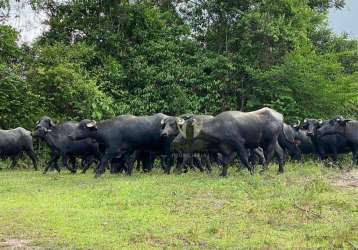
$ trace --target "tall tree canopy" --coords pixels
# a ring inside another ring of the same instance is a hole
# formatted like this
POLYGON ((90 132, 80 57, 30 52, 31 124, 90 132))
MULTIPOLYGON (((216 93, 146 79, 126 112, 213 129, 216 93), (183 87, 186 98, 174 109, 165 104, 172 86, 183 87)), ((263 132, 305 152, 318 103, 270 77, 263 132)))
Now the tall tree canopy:
POLYGON ((357 115, 358 97, 358 42, 344 35, 339 36, 331 32, 327 25, 328 8, 343 8, 344 0, 246 0, 242 1, 188 0, 148 0, 126 1, 105 0, 97 1, 50 1, 32 0, 33 7, 47 13, 49 29, 30 47, 17 47, 16 42, 16 33, 3 25, 0 30, 0 57, 2 65, 0 77, 10 77, 6 70, 13 72, 15 79, 5 81, 0 78, 0 86, 9 90, 9 85, 17 84, 34 108, 16 106, 16 98, 9 93, 0 103, 7 103, 10 108, 1 110, 0 125, 10 127, 26 121, 30 125, 31 118, 46 113, 60 119, 78 119, 89 117, 98 119, 126 113, 147 114, 158 112, 177 114, 189 112, 215 114, 227 109, 248 111, 268 105, 283 113, 288 121, 309 116, 323 118, 341 114, 352 116, 357 115), (24 117, 25 121, 11 118, 12 105, 19 109, 19 114, 32 113, 24 117))

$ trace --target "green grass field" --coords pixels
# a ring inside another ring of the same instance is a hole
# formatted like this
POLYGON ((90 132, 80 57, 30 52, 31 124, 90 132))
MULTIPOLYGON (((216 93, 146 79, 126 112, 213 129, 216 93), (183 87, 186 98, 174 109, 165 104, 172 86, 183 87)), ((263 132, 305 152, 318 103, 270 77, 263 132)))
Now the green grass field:
POLYGON ((0 170, 0 248, 11 248, 11 242, 24 240, 26 246, 37 247, 44 249, 168 249, 344 249, 358 249, 358 178, 357 169, 350 172, 324 167, 312 162, 303 164, 288 164, 284 175, 276 175, 277 168, 274 164, 268 172, 251 176, 245 171, 238 172, 232 167, 227 178, 218 178, 218 171, 208 174, 193 172, 181 175, 163 175, 159 169, 149 174, 136 173, 132 176, 106 174, 99 179, 94 179, 92 173, 72 175, 65 171, 60 174, 53 172, 46 175, 30 170, 0 170))

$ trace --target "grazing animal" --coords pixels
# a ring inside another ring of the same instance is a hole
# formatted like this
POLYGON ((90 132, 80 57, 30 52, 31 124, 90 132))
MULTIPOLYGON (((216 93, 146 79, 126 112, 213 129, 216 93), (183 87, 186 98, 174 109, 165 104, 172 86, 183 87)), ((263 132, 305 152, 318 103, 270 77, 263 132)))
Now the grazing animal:
MULTIPOLYGON (((195 118, 197 120, 201 121, 205 121, 209 120, 214 117, 210 115, 198 115, 187 114, 177 117, 169 116, 162 120, 161 123, 162 129, 161 134, 165 147, 165 151, 167 156, 164 161, 165 171, 168 175, 174 162, 171 153, 171 144, 176 136, 180 133, 181 125, 187 120, 191 118, 195 118)), ((177 157, 178 161, 177 162, 177 168, 179 173, 186 162, 197 162, 196 166, 200 169, 203 169, 201 165, 197 159, 193 159, 194 154, 183 154, 182 157, 177 157)), ((202 158, 207 170, 211 172, 211 162, 205 154, 206 153, 202 153, 202 158)))
POLYGON ((279 158, 279 171, 281 174, 284 170, 283 152, 281 148, 278 144, 278 137, 283 128, 283 116, 279 113, 269 108, 264 108, 259 110, 251 112, 247 112, 231 111, 223 112, 211 119, 206 121, 205 120, 199 121, 194 118, 191 118, 183 122, 179 123, 178 122, 180 133, 172 142, 172 147, 174 151, 191 152, 213 152, 222 154, 222 158, 223 168, 221 176, 227 176, 228 164, 239 154, 240 159, 252 174, 253 172, 253 167, 249 161, 248 157, 248 149, 254 149, 260 147, 263 149, 265 158, 265 169, 271 160, 276 150, 279 158))
POLYGON ((8 130, 0 130, 0 157, 3 158, 10 157, 12 161, 10 168, 15 167, 20 153, 25 152, 27 156, 31 159, 34 169, 37 170, 37 158, 33 148, 33 140, 31 134, 31 132, 23 128, 19 127, 14 129, 8 130))
POLYGON ((349 146, 345 137, 338 133, 333 134, 327 134, 319 136, 317 132, 321 127, 327 125, 330 121, 325 121, 314 119, 305 119, 302 127, 306 130, 306 134, 310 137, 314 147, 315 152, 320 160, 326 159, 329 155, 335 162, 339 153, 346 153, 350 151, 349 146))
MULTIPOLYGON (((88 138, 93 139, 103 144, 105 148, 104 153, 97 168, 95 177, 98 177, 104 173, 106 164, 115 157, 122 157, 124 162, 137 150, 148 152, 152 152, 160 154, 165 154, 164 147, 164 143, 161 136, 161 121, 167 117, 166 115, 160 113, 150 116, 140 116, 124 115, 108 120, 98 122, 85 119, 80 122, 71 133, 70 138, 73 140, 80 140, 88 138)), ((131 175, 133 166, 133 164, 129 164, 130 168, 128 169, 127 174, 131 175)))
POLYGON ((34 136, 41 139, 46 142, 49 147, 51 151, 51 155, 50 160, 44 171, 45 174, 49 168, 54 168, 60 173, 60 169, 57 164, 58 159, 62 156, 63 165, 67 168, 73 173, 77 172, 76 171, 75 160, 77 156, 83 159, 82 163, 83 167, 83 174, 88 169, 94 158, 98 159, 102 156, 99 150, 99 144, 89 139, 77 141, 74 141, 69 138, 69 134, 75 129, 78 123, 69 121, 70 122, 64 122, 56 125, 51 118, 46 116, 41 118, 41 120, 37 122, 36 128, 34 132, 34 136), (67 164, 69 159, 71 163, 71 167, 67 164))
POLYGON ((346 141, 349 148, 353 155, 353 162, 358 165, 358 121, 353 120, 349 119, 337 118, 329 121, 324 124, 318 129, 317 133, 319 138, 326 136, 342 136, 346 141))

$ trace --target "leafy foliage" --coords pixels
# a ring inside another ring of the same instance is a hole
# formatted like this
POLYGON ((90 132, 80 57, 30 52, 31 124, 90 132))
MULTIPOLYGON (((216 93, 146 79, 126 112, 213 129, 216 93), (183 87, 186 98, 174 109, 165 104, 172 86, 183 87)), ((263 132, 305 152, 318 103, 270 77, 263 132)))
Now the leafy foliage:
POLYGON ((113 115, 113 100, 99 89, 95 79, 89 77, 84 69, 96 59, 93 49, 83 44, 77 44, 73 46, 68 46, 61 44, 56 44, 52 46, 45 46, 41 47, 32 62, 31 66, 28 71, 28 80, 32 85, 36 93, 41 96, 38 105, 44 107, 44 111, 48 114, 55 117, 61 118, 80 119, 83 117, 88 117, 96 119, 101 119, 113 115))
POLYGON ((1 96, 1 127, 11 127, 23 122, 27 127, 40 115, 47 114, 60 119, 104 118, 125 113, 146 114, 161 112, 169 114, 194 113, 209 113, 216 114, 224 110, 251 110, 266 106, 272 107, 283 113, 289 122, 304 117, 328 117, 340 114, 354 117, 357 113, 358 89, 357 65, 358 59, 358 41, 343 35, 338 37, 327 28, 327 8, 341 8, 345 5, 343 0, 267 0, 224 1, 204 0, 193 1, 155 0, 119 1, 47 1, 31 1, 32 6, 48 14, 49 30, 31 47, 19 47, 16 43, 16 32, 7 26, 0 26, 0 85, 6 94, 1 96))
POLYGON ((21 63, 22 54, 20 48, 16 45, 17 34, 10 26, 0 26, 0 103, 0 128, 6 128, 22 126, 29 126, 34 118, 34 111, 37 106, 37 97, 33 92, 32 94, 31 85, 26 80, 23 74, 23 66, 21 63))

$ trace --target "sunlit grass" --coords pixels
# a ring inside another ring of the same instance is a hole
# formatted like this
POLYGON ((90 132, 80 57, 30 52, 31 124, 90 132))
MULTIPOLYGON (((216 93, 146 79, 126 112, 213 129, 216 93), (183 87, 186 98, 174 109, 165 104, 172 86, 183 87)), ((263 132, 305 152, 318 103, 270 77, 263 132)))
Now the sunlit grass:
POLYGON ((135 249, 160 248, 241 248, 267 249, 318 248, 342 248, 351 249, 358 245, 358 189, 333 187, 330 183, 330 179, 339 174, 340 170, 321 166, 312 162, 304 164, 288 164, 284 175, 276 175, 277 167, 273 165, 268 172, 251 176, 244 170, 238 173, 232 166, 228 178, 218 178, 218 169, 209 175, 198 172, 192 172, 181 175, 165 175, 159 170, 146 174, 136 173, 132 176, 106 174, 98 179, 94 179, 92 173, 72 175, 65 171, 59 175, 54 172, 45 175, 29 170, 0 170, 0 241, 11 238, 31 239, 35 245, 47 248, 100 249, 112 249, 131 248, 135 249))

